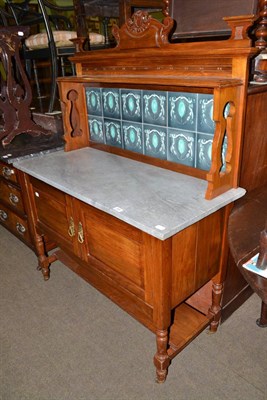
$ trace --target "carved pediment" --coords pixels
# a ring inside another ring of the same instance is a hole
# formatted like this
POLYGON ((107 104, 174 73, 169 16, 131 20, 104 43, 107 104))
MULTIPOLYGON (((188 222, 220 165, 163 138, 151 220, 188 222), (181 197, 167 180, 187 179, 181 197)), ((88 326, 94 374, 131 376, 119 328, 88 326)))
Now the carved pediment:
POLYGON ((148 12, 139 10, 130 17, 126 22, 121 28, 115 25, 112 31, 117 43, 117 48, 122 49, 145 48, 161 47, 169 43, 168 38, 173 26, 174 22, 171 17, 166 17, 162 23, 155 19, 150 16, 148 12))

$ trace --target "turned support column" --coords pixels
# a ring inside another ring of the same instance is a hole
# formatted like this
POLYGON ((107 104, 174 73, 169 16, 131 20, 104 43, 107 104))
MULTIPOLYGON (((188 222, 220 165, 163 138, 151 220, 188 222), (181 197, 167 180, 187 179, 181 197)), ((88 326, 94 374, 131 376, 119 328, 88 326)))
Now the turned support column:
POLYGON ((170 359, 167 353, 169 334, 167 328, 166 330, 157 330, 156 334, 157 352, 154 357, 154 364, 156 368, 156 380, 158 383, 162 383, 166 380, 168 368, 170 364, 170 359))
POLYGON ((43 238, 42 236, 37 234, 35 238, 36 249, 38 256, 38 265, 37 269, 42 271, 43 276, 45 281, 49 279, 50 277, 50 264, 57 260, 57 257, 55 253, 49 256, 46 255, 45 247, 43 238))
POLYGON ((257 40, 255 43, 255 46, 262 50, 266 49, 267 47, 267 0, 259 0, 259 10, 258 14, 259 16, 259 20, 255 33, 257 40))
POLYGON ((223 284, 221 283, 217 283, 213 282, 212 285, 212 304, 210 308, 209 312, 213 317, 213 319, 210 325, 210 332, 214 334, 217 330, 220 321, 221 315, 221 302, 223 290, 223 284))
POLYGON ((45 249, 44 245, 43 238, 42 236, 37 234, 35 238, 36 249, 38 256, 38 265, 37 269, 42 271, 42 272, 44 279, 44 280, 48 280, 50 276, 50 272, 49 265, 50 267, 49 259, 46 255, 45 253, 45 249))
POLYGON ((165 17, 166 15, 166 17, 169 16, 170 9, 169 7, 170 1, 168 0, 163 0, 163 4, 164 4, 162 11, 165 17))
POLYGON ((171 360, 168 354, 169 340, 169 332, 171 321, 171 279, 172 245, 171 238, 165 241, 161 241, 151 236, 149 239, 149 247, 151 250, 150 254, 151 256, 149 261, 153 267, 154 282, 153 283, 153 292, 157 294, 154 298, 153 313, 153 317, 156 334, 156 340, 157 350, 154 359, 154 364, 156 368, 156 381, 159 383, 163 383, 166 379, 169 365, 171 360))
POLYGON ((259 0, 259 13, 258 11, 259 18, 255 32, 256 38, 255 46, 261 50, 261 52, 255 60, 255 64, 254 79, 256 82, 263 83, 267 83, 267 0, 259 0))

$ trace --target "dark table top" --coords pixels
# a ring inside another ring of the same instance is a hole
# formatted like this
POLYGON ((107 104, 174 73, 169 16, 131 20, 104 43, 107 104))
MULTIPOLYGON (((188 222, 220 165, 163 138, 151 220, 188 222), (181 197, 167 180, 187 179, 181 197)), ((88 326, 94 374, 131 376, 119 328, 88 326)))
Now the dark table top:
POLYGON ((250 259, 251 257, 259 252, 260 233, 264 230, 267 217, 267 184, 248 193, 242 198, 237 201, 229 218, 228 233, 229 247, 236 264, 244 277, 253 289, 261 298, 267 304, 267 279, 247 270, 242 267, 242 264, 250 259))
POLYGON ((0 159, 7 162, 15 158, 21 157, 46 151, 57 148, 63 147, 64 143, 63 136, 63 131, 61 115, 49 115, 34 113, 33 116, 33 120, 41 126, 45 127, 45 128, 52 133, 48 135, 42 135, 34 137, 29 134, 21 134, 15 137, 11 143, 7 147, 3 147, 0 141, 0 159))

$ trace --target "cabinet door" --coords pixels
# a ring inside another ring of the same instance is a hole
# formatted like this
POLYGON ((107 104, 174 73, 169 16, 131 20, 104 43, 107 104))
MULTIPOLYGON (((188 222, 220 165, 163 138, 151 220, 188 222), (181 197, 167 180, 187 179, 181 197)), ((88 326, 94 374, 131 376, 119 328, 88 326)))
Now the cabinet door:
POLYGON ((136 294, 141 298, 144 298, 145 253, 143 238, 143 233, 139 230, 110 215, 95 208, 80 202, 80 222, 83 228, 84 242, 84 259, 109 277, 136 294))
POLYGON ((50 239, 56 242, 59 246, 68 251, 72 251, 75 250, 76 236, 75 227, 75 223, 72 212, 71 202, 69 196, 58 190, 36 179, 31 178, 31 182, 33 187, 33 192, 35 200, 37 219, 37 226, 42 234, 47 234, 50 239))

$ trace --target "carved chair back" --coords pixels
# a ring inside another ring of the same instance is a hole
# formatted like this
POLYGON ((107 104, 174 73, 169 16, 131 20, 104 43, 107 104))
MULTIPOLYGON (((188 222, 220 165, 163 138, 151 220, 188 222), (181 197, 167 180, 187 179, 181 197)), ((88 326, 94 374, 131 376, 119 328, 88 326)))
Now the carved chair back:
MULTIPOLYGON (((42 112, 46 111, 51 112, 55 110, 56 103, 57 89, 56 80, 59 75, 65 75, 66 67, 66 62, 69 66, 68 57, 74 54, 75 50, 74 44, 69 40, 77 36, 76 32, 72 30, 73 28, 70 21, 66 16, 58 12, 61 11, 68 11, 73 9, 73 7, 58 7, 46 0, 37 0, 37 4, 31 0, 25 0, 22 2, 18 2, 11 0, 6 0, 8 8, 18 26, 22 25, 30 26, 32 34, 23 42, 22 51, 22 56, 25 61, 26 69, 29 78, 34 74, 39 105, 42 112), (50 66, 50 72, 49 76, 50 80, 49 85, 50 90, 47 96, 48 102, 47 108, 43 101, 44 97, 40 83, 38 73, 38 68, 37 64, 38 60, 48 61, 50 66)), ((70 74, 75 72, 73 67, 70 74)))

